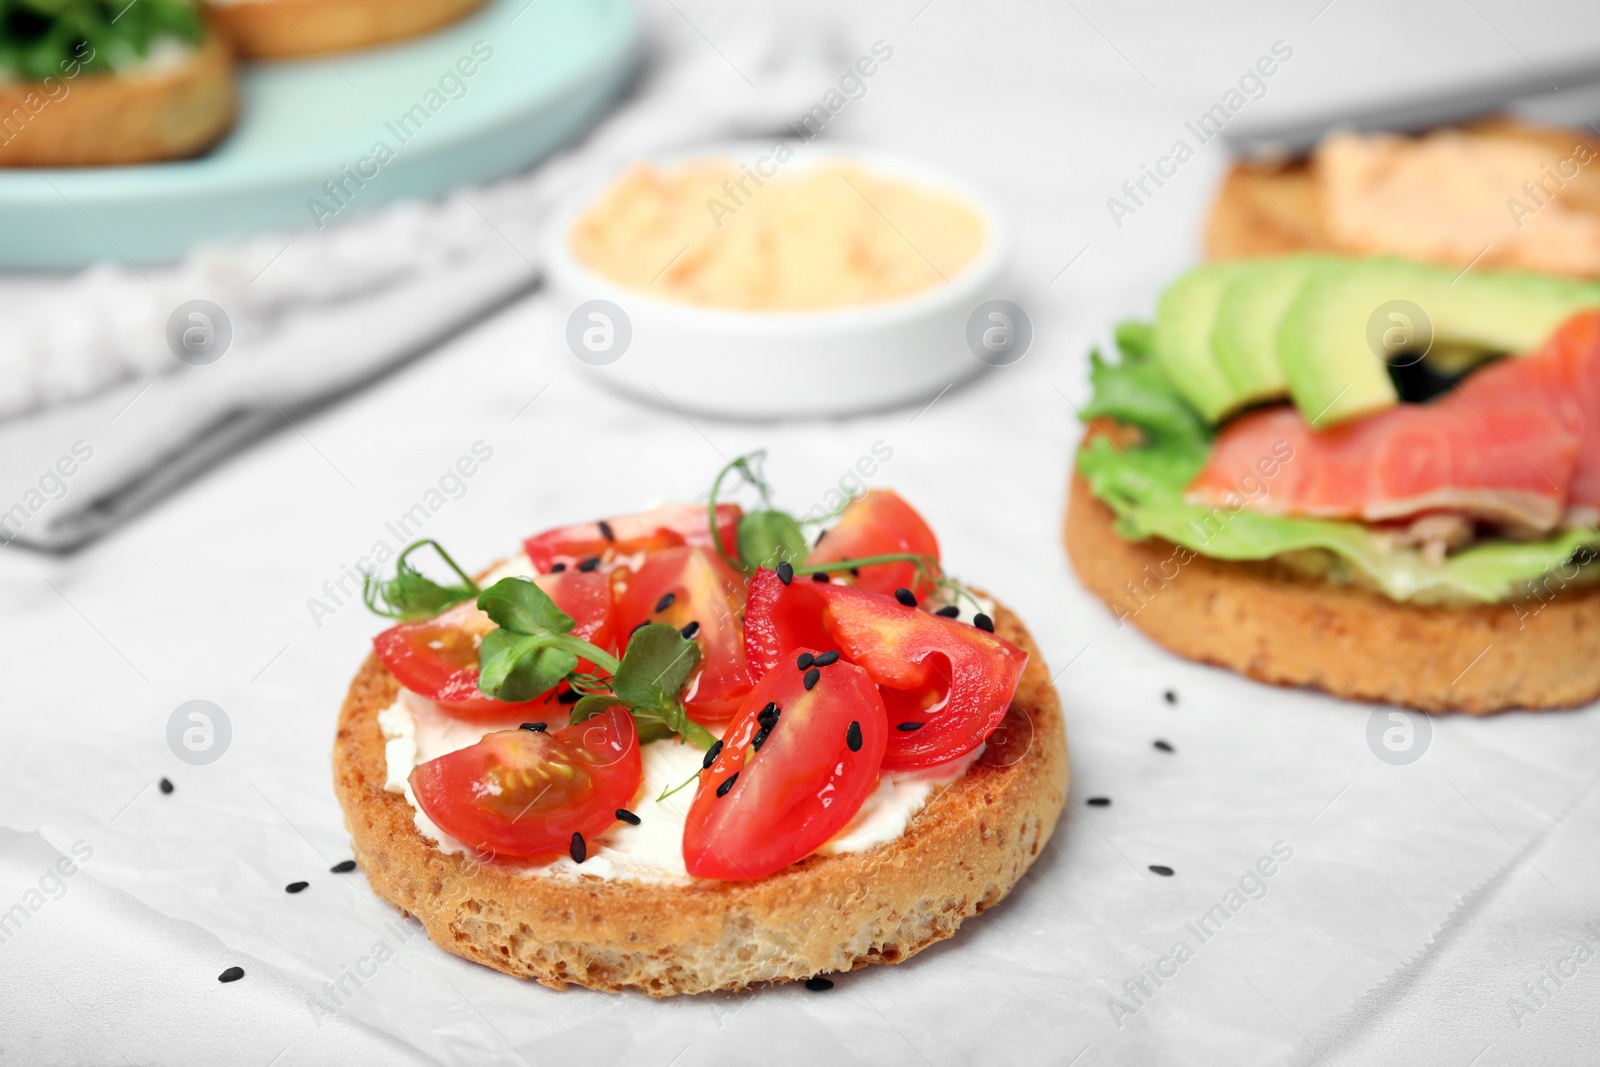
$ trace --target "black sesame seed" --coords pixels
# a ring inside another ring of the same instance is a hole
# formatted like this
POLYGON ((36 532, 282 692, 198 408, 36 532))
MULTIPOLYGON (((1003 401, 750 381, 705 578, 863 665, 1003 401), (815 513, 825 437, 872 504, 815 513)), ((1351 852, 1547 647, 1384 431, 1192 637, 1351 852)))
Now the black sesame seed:
POLYGON ((658 600, 655 606, 654 611, 658 613, 665 611, 674 603, 676 598, 674 592, 667 592, 658 600))
POLYGON ((982 630, 992 633, 994 632, 994 624, 991 618, 985 613, 979 613, 974 616, 973 625, 982 630))
POLYGON ((804 652, 799 655, 797 659, 797 668, 803 671, 814 665, 815 657, 812 653, 804 652))
POLYGON ((599 556, 591 556, 578 563, 578 570, 584 572, 591 572, 599 566, 601 561, 599 556))
POLYGON ((615 542, 616 538, 613 530, 609 523, 604 520, 600 520, 597 525, 600 533, 607 542, 615 542))
POLYGON ((159 789, 164 794, 171 794, 175 788, 172 782, 168 778, 164 777, 159 780, 159 789))
POLYGON ((917 600, 914 594, 907 588, 902 587, 896 589, 894 594, 897 601, 905 606, 912 607, 917 607, 917 600))
POLYGON ((770 728, 761 728, 753 738, 751 743, 753 748, 758 752, 769 736, 770 728))
POLYGON ((680 629, 680 635, 686 639, 691 639, 697 634, 700 628, 698 621, 692 620, 680 629))
POLYGON ((560 694, 557 698, 557 702, 561 704, 574 704, 581 699, 582 694, 575 690, 569 689, 560 694))
POLYGON ((815 686, 820 677, 820 670, 815 667, 813 667, 806 671, 803 677, 804 688, 809 691, 815 686))
POLYGON ((352 859, 347 859, 335 864, 330 868, 330 872, 340 874, 349 873, 357 869, 356 861, 352 859))
POLYGON ((815 582, 828 582, 831 580, 829 575, 825 572, 817 572, 812 575, 812 580, 815 582))
POLYGON ((776 572, 780 580, 786 586, 790 584, 794 576, 793 568, 791 563, 787 561, 780 561, 776 568, 776 572))
POLYGON ((581 864, 585 862, 587 855, 586 843, 581 833, 575 831, 572 835, 569 850, 571 857, 575 863, 581 864))
POLYGON ((309 884, 307 881, 297 881, 289 883, 285 887, 285 892, 292 894, 297 894, 307 888, 309 884))
POLYGON ((921 728, 926 724, 918 721, 906 721, 898 724, 896 729, 902 732, 912 732, 921 728))
POLYGON ((740 772, 734 772, 717 787, 715 795, 719 798, 724 797, 732 788, 740 772))
POLYGON ((624 808, 620 808, 615 811, 616 818, 623 822, 636 826, 641 824, 640 816, 629 810, 624 808))
POLYGON ((1091 806, 1102 807, 1110 806, 1111 802, 1109 797, 1092 797, 1087 799, 1086 803, 1091 806))
POLYGON ((955 618, 959 617, 960 611, 960 607, 953 605, 948 605, 937 610, 934 614, 946 618, 955 618))
POLYGON ((547 723, 542 721, 535 722, 526 722, 521 724, 520 729, 532 732, 543 732, 547 730, 547 723))
POLYGON ((775 725, 778 720, 781 710, 775 702, 770 702, 758 715, 757 719, 759 726, 769 730, 775 725))
POLYGON ((550 573, 561 573, 567 570, 567 564, 564 562, 556 562, 551 568, 550 573))
POLYGON ((236 966, 232 966, 223 971, 218 977, 218 981, 222 983, 230 983, 238 980, 244 977, 245 971, 240 967, 236 966))
POLYGON ((629 638, 630 638, 641 629, 649 624, 649 620, 643 620, 636 624, 629 632, 629 638))
POLYGON ((1164 700, 1170 705, 1175 705, 1177 702, 1177 695, 1175 691, 1169 689, 1164 692, 1164 700))
POLYGON ((713 744, 707 751, 703 759, 702 769, 709 769, 722 750, 723 744, 722 740, 717 740, 713 744))
POLYGON ((832 650, 816 655, 813 662, 815 666, 822 667, 828 666, 838 661, 839 657, 839 653, 835 650, 832 650))
POLYGON ((1148 869, 1154 873, 1162 876, 1171 877, 1174 873, 1173 868, 1163 865, 1149 865, 1148 869))
POLYGON ((1159 739, 1153 742, 1153 747, 1161 751, 1170 753, 1175 751, 1174 747, 1167 741, 1159 739))
POLYGON ((828 531, 826 529, 819 531, 819 532, 815 540, 814 545, 819 546, 823 541, 828 531))
POLYGON ((859 568, 851 567, 849 573, 854 577, 860 577, 860 572, 859 568))
POLYGON ((822 977, 813 977, 806 980, 805 985, 807 990, 815 992, 825 991, 834 988, 834 982, 830 979, 822 977))
POLYGON ((852 752, 859 752, 863 743, 863 738, 861 728, 859 721, 852 721, 847 731, 846 737, 847 745, 852 752))

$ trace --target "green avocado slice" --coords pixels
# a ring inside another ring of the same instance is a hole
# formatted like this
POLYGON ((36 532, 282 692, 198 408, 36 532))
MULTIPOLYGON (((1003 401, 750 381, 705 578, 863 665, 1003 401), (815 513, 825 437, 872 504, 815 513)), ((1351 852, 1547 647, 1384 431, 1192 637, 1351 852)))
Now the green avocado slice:
POLYGON ((1222 262, 1194 267, 1169 286, 1159 298, 1154 327, 1154 345, 1158 363, 1180 392, 1210 424, 1248 401, 1248 395, 1230 380, 1216 360, 1211 341, 1218 309, 1226 286, 1245 266, 1239 262, 1222 262))
POLYGON ((1278 358, 1277 341, 1281 324, 1302 287, 1316 269, 1328 270, 1328 264, 1317 256, 1307 255, 1251 261, 1243 265, 1224 287, 1216 315, 1211 341, 1215 357, 1225 376, 1252 403, 1287 397, 1290 384, 1278 358))

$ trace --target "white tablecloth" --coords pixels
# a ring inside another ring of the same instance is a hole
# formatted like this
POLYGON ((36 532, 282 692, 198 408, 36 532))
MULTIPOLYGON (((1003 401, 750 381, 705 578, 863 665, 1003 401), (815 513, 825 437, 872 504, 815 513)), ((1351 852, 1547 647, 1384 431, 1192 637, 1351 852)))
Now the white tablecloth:
MULTIPOLYGON (((1295 50, 1251 108, 1294 110, 1466 70, 1545 62, 1600 41, 1595 14, 1570 4, 1533 18, 1507 5, 1304 4, 1140 12, 1101 4, 1002 6, 919 2, 837 11, 850 57, 885 39, 895 58, 840 118, 839 133, 924 157, 985 183, 1021 221, 1015 294, 1037 326, 1033 352, 917 408, 825 424, 750 425, 636 407, 591 385, 558 339, 567 310, 533 297, 359 396, 280 433, 90 550, 67 559, 0 551, 0 642, 5 662, 0 782, 0 1063, 420 1062, 713 1064, 756 1059, 779 1063, 1593 1063, 1600 961, 1574 962, 1577 941, 1599 954, 1600 737, 1593 712, 1437 719, 1427 755, 1408 767, 1377 760, 1365 739, 1372 708, 1266 687, 1170 657, 1115 621, 1075 583, 1058 542, 1087 349, 1194 255, 1201 211, 1225 160, 1210 145, 1117 227, 1105 204, 1278 39, 1295 50), (488 562, 540 526, 703 492, 723 457, 766 446, 780 499, 804 511, 880 440, 894 451, 873 482, 896 487, 934 523, 952 570, 998 594, 1030 623, 1062 692, 1073 758, 1072 802, 1055 837, 1010 899, 911 962, 846 975, 825 995, 797 988, 659 1002, 524 984, 445 955, 368 891, 361 875, 328 873, 349 851, 327 768, 334 712, 379 622, 345 597, 320 619, 310 609, 478 441, 494 454, 426 524, 462 561, 488 562), (168 716, 193 698, 220 705, 233 726, 227 755, 207 767, 181 763, 166 745, 168 716), (1277 848, 1271 876, 1242 882, 1250 895, 1203 939, 1191 927, 1277 848), (245 979, 220 985, 215 976, 237 964, 245 979)), ((816 389, 800 368, 775 387, 816 389)), ((717 91, 752 91, 732 69, 717 91)))

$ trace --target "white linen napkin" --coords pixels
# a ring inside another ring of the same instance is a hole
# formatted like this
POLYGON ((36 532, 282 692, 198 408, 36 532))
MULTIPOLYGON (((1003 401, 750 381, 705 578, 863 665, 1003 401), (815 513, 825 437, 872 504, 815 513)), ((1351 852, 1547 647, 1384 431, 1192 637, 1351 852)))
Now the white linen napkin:
POLYGON ((103 264, 66 279, 16 277, 0 282, 0 320, 11 325, 0 337, 0 542, 63 552, 80 546, 247 444, 424 353, 540 284, 538 237, 549 208, 579 184, 640 155, 681 145, 789 130, 839 64, 817 27, 775 25, 772 19, 666 3, 648 9, 652 49, 640 86, 583 143, 526 173, 489 187, 460 189, 438 200, 401 202, 327 230, 268 234, 244 241, 196 248, 176 266, 156 269, 103 264), (198 298, 222 307, 232 328, 232 344, 216 363, 194 367, 176 359, 167 342, 168 319, 179 305, 198 298))

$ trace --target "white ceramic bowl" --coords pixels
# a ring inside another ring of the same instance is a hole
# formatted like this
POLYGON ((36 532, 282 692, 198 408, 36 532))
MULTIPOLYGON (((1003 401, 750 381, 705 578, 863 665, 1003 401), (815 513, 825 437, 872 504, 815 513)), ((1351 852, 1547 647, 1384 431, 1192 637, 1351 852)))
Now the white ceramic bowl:
MULTIPOLYGON (((611 174, 556 211, 546 236, 545 263, 567 334, 554 340, 562 352, 589 326, 596 347, 615 342, 618 325, 591 318, 579 308, 590 300, 607 300, 624 311, 631 334, 626 349, 610 363, 593 364, 608 353, 583 356, 588 371, 610 387, 655 404, 731 417, 763 418, 835 415, 894 406, 929 397, 984 368, 967 342, 968 321, 981 303, 999 296, 1009 237, 993 202, 973 188, 923 166, 875 152, 811 143, 798 145, 779 173, 789 176, 834 161, 851 161, 869 172, 944 191, 970 206, 986 223, 988 242, 976 260, 943 284, 908 297, 871 305, 821 311, 767 312, 716 309, 658 297, 619 285, 584 266, 573 256, 568 238, 573 221, 617 175, 611 174)), ((653 159, 661 167, 694 158, 728 158, 749 163, 773 151, 773 141, 716 144, 653 159)))

